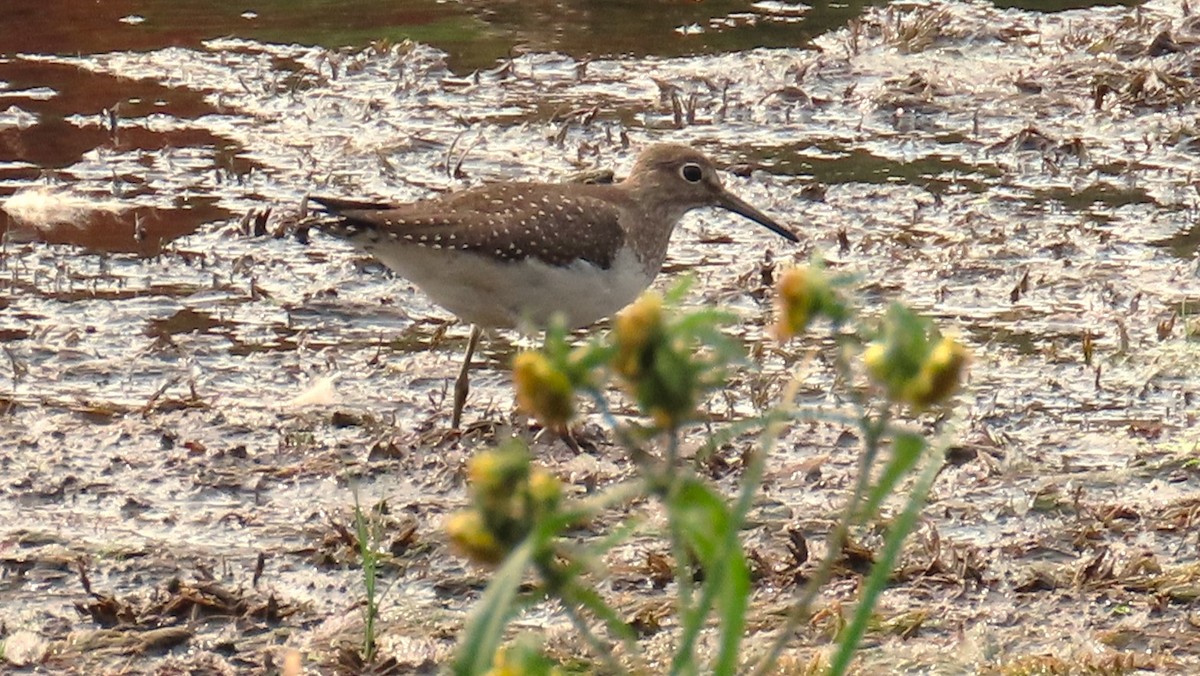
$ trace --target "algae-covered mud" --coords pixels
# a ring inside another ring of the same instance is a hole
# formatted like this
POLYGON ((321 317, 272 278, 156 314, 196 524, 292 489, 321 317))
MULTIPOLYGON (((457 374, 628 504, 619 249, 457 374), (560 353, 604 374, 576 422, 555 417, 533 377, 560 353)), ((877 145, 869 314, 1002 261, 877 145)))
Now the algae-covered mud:
MULTIPOLYGON (((500 332, 484 342, 461 435, 448 434, 450 389, 469 330, 370 259, 315 232, 307 243, 285 235, 307 193, 408 200, 496 179, 558 180, 596 169, 626 173, 639 147, 662 141, 692 144, 721 161, 729 188, 801 234, 794 246, 722 211, 690 214, 676 232, 660 289, 687 272, 696 277, 687 304, 731 308, 754 364, 704 407, 715 422, 749 417, 774 401, 797 365, 804 365, 803 404, 836 409, 822 333, 781 347, 767 335, 773 271, 819 253, 833 269, 858 275, 866 313, 899 299, 934 317, 973 349, 971 376, 959 399, 959 442, 883 599, 856 668, 862 673, 1193 673, 1200 669, 1200 491, 1195 428, 1200 290, 1200 20, 1186 1, 1040 9, 1040 3, 898 2, 848 11, 786 3, 719 3, 645 27, 661 33, 662 51, 588 41, 568 27, 605 25, 580 2, 539 33, 505 1, 470 16, 479 35, 455 40, 359 27, 344 41, 223 31, 206 40, 184 30, 205 13, 125 44, 94 37, 77 49, 45 48, 14 34, 0 59, 0 544, 0 633, 6 665, 59 673, 272 673, 292 659, 314 674, 357 670, 364 595, 353 515, 356 502, 369 510, 384 552, 379 654, 396 673, 435 673, 453 652, 458 631, 489 575, 448 551, 441 522, 464 502, 463 464, 473 451, 516 433, 578 495, 629 476, 632 466, 595 417, 580 431, 592 447, 580 454, 515 414, 507 366, 520 337, 500 332)), ((810 564, 794 555, 797 538, 820 552, 855 465, 858 439, 837 425, 794 425, 774 453, 746 542, 756 570, 748 655, 766 643, 810 564)), ((616 549, 606 595, 643 628, 644 663, 654 664, 678 630, 666 591, 648 581, 667 546, 648 534, 616 549)), ((847 566, 819 601, 825 612, 788 648, 791 664, 804 664, 837 632, 836 609, 854 601, 859 575, 847 566)), ((521 617, 558 657, 586 656, 567 620, 548 610, 521 617)), ((750 436, 723 449, 712 480, 731 486, 750 436)), ((156 3, 105 19, 150 30, 156 3)), ((266 8, 229 22, 267 21, 266 8)), ((613 392, 618 416, 634 410, 613 392)))

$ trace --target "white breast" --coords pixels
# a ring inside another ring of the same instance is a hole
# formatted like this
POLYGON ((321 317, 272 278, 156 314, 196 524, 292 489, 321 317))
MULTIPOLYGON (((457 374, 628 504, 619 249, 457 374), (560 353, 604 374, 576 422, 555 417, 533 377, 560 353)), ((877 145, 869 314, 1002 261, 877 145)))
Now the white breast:
POLYGON ((570 329, 585 326, 615 313, 636 298, 654 278, 627 248, 620 252, 608 270, 580 260, 567 267, 557 267, 532 259, 516 262, 499 261, 479 254, 430 248, 393 246, 374 248, 369 252, 394 271, 417 285, 434 301, 464 321, 490 328, 545 327, 555 314, 563 314, 570 329))

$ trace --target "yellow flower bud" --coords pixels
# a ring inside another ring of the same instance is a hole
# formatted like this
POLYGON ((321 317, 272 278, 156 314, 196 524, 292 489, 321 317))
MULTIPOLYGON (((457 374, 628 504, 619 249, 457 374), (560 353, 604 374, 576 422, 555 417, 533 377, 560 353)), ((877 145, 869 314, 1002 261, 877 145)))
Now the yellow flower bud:
POLYGON ((549 676, 562 676, 565 672, 557 665, 552 663, 536 648, 531 647, 528 642, 522 644, 519 638, 517 644, 498 647, 494 655, 491 667, 483 676, 525 676, 533 674, 545 674, 549 676))
POLYGON ((969 357, 966 348, 952 338, 942 337, 929 354, 916 378, 905 388, 904 400, 920 410, 941 402, 950 396, 957 389, 969 357))
POLYGON ((517 446, 506 446, 478 453, 468 461, 468 477, 475 490, 500 490, 510 493, 518 483, 523 482, 528 474, 530 461, 527 451, 517 446))
POLYGON ((653 293, 645 293, 635 302, 617 315, 615 323, 615 339, 617 350, 614 366, 616 371, 628 380, 636 379, 641 373, 643 357, 647 348, 662 329, 663 302, 660 295, 653 293))
POLYGON ((804 331, 811 320, 818 298, 820 281, 816 278, 812 270, 807 268, 792 268, 783 273, 778 282, 776 303, 778 316, 774 329, 774 334, 778 340, 785 341, 804 331))
POLYGON ((468 462, 468 479, 471 484, 477 487, 483 487, 502 482, 497 479, 501 470, 501 458, 493 452, 481 452, 470 458, 468 462))
POLYGON ((476 510, 456 512, 448 518, 445 527, 452 544, 461 554, 478 563, 493 565, 502 561, 506 553, 505 549, 488 529, 482 515, 476 510))
POLYGON ((546 426, 557 429, 565 428, 575 412, 574 392, 570 380, 567 375, 553 366, 544 354, 534 351, 527 351, 517 355, 514 361, 513 374, 518 406, 528 413, 535 416, 546 426))
POLYGON ((873 342, 867 347, 862 356, 863 361, 869 373, 880 383, 886 383, 890 369, 887 360, 887 344, 880 342, 873 342))
POLYGON ((653 407, 650 411, 651 418, 660 429, 674 429, 680 426, 685 420, 685 416, 680 412, 671 411, 663 407, 653 407))
POLYGON ((507 646, 500 646, 494 655, 492 667, 486 672, 485 676, 523 676, 524 672, 520 665, 509 659, 509 650, 507 646))
POLYGON ((530 474, 528 488, 530 496, 535 504, 543 508, 552 508, 557 504, 562 492, 562 485, 558 478, 546 470, 539 467, 534 467, 530 474))

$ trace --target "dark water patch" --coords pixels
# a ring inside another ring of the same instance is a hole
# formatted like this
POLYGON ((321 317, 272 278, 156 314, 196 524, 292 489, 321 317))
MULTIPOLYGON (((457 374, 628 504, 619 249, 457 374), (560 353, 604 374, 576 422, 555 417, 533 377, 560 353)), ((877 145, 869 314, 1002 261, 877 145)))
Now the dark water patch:
POLYGON ((763 47, 795 47, 805 45, 810 38, 857 15, 869 3, 854 1, 843 4, 822 2, 808 4, 808 11, 794 15, 776 14, 755 7, 752 2, 719 0, 702 3, 646 2, 639 0, 620 0, 599 5, 583 2, 557 4, 553 8, 537 3, 499 2, 483 9, 488 22, 511 36, 523 49, 564 52, 578 58, 657 55, 670 56, 708 54, 763 47))
MULTIPOLYGON (((50 85, 55 95, 45 99, 7 98, 14 105, 35 116, 37 122, 23 129, 0 129, 0 162, 28 162, 42 168, 64 168, 76 163, 86 154, 97 148, 124 150, 131 148, 153 149, 217 144, 218 139, 178 122, 217 112, 203 100, 203 93, 167 86, 149 79, 131 79, 96 73, 71 65, 16 59, 0 67, 0 77, 10 82, 13 89, 50 85), (138 139, 135 143, 121 142, 122 119, 164 116, 172 121, 172 133, 163 133, 161 140, 149 141, 138 139), (81 124, 80 116, 91 117, 91 124, 81 124)), ((4 92, 0 89, 0 106, 5 102, 4 92)))
POLYGON ((0 328, 0 342, 11 342, 23 340, 29 337, 30 333, 26 330, 17 328, 0 328))
MULTIPOLYGON (((216 206, 213 199, 196 198, 188 208, 163 208, 132 206, 128 209, 117 211, 100 209, 81 214, 70 222, 54 222, 47 225, 36 225, 14 218, 9 211, 0 212, 0 236, 10 232, 26 240, 34 240, 57 245, 71 245, 92 253, 131 253, 146 257, 160 255, 168 243, 183 236, 193 233, 205 223, 229 217, 229 212, 216 206)), ((136 204, 134 197, 130 197, 129 205, 136 204)))
POLYGON ((1084 9, 1093 7, 1114 6, 1135 7, 1145 0, 992 0, 992 4, 1000 8, 1013 9, 1020 9, 1028 11, 1051 13, 1077 9, 1084 9))
POLYGON ((1200 248, 1200 223, 1195 223, 1170 236, 1150 242, 1151 245, 1167 249, 1175 256, 1182 259, 1193 259, 1200 248))
POLYGON ((581 58, 628 56, 708 54, 759 47, 795 47, 849 20, 877 2, 780 3, 778 8, 756 6, 751 0, 712 0, 702 3, 626 0, 598 4, 584 0, 554 3, 495 0, 463 4, 423 0, 384 3, 377 0, 262 0, 251 8, 190 0, 143 0, 139 2, 107 2, 93 7, 67 1, 10 0, 5 6, 6 18, 23 28, 0 35, 0 54, 31 53, 79 54, 145 50, 168 46, 198 47, 207 38, 233 36, 267 42, 315 44, 332 48, 363 47, 373 42, 413 40, 435 45, 448 52, 452 67, 463 72, 487 67, 515 51, 559 51, 581 58))
POLYGON ((816 182, 828 184, 856 183, 861 184, 878 184, 899 183, 922 186, 931 192, 941 192, 951 188, 980 193, 989 189, 990 180, 1002 175, 1002 170, 984 165, 971 165, 953 156, 926 155, 906 161, 879 156, 866 149, 848 147, 836 144, 823 143, 803 149, 781 148, 761 148, 754 150, 763 168, 780 175, 810 177, 816 182))
POLYGON ((1059 186, 1033 190, 1034 200, 1053 202, 1075 211, 1090 211, 1098 209, 1113 209, 1125 206, 1143 204, 1157 205, 1156 201, 1145 188, 1116 186, 1106 183, 1097 182, 1087 186, 1067 188, 1059 186))
POLYGON ((83 132, 76 126, 62 119, 41 119, 38 123, 25 130, 12 128, 0 130, 0 161, 26 163, 33 166, 8 169, 5 173, 12 172, 14 178, 19 178, 33 170, 33 179, 54 168, 67 167, 79 161, 83 155, 98 146, 104 145, 108 139, 107 134, 99 128, 83 132))
POLYGON ((227 321, 218 320, 210 313, 197 311, 190 308, 182 308, 170 316, 163 318, 152 318, 147 321, 146 332, 147 336, 158 338, 167 338, 176 334, 189 333, 208 333, 215 328, 231 329, 234 325, 227 321))
POLYGON ((9 90, 43 87, 49 87, 53 95, 43 98, 19 97, 0 89, 0 101, 7 99, 20 102, 34 112, 50 116, 65 117, 91 110, 100 115, 115 108, 126 117, 137 117, 158 113, 181 119, 192 119, 218 111, 205 99, 205 92, 169 86, 154 79, 116 76, 42 59, 44 52, 36 51, 28 55, 11 59, 0 65, 9 90))
POLYGON ((1034 328, 1018 328, 1012 325, 996 324, 987 325, 973 324, 966 328, 973 340, 981 344, 994 344, 1005 347, 1020 355, 1030 356, 1043 354, 1048 346, 1056 339, 1064 338, 1069 342, 1079 342, 1080 337, 1064 334, 1050 334, 1034 328))

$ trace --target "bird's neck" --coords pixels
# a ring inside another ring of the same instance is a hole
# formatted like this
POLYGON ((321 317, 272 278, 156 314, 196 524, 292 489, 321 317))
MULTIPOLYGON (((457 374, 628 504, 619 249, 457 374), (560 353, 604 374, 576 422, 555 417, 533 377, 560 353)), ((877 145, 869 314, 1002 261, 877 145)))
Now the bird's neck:
POLYGON ((680 218, 690 209, 665 201, 658 197, 661 193, 635 183, 631 184, 627 182, 625 186, 631 199, 631 208, 638 213, 626 230, 628 242, 633 248, 639 260, 650 276, 657 275, 665 260, 671 235, 680 218))

